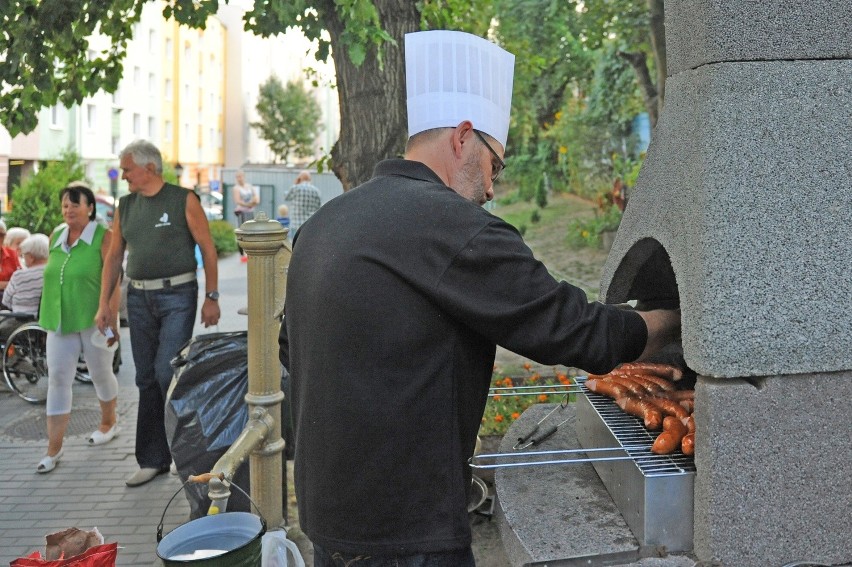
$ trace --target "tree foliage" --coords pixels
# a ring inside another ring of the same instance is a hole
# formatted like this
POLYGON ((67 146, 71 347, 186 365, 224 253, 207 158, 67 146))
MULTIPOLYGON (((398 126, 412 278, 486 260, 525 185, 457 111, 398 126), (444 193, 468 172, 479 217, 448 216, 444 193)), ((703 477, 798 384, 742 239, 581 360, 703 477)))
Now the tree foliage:
POLYGON ((256 108, 261 120, 250 125, 257 130, 261 138, 267 142, 276 159, 286 163, 291 154, 300 157, 309 156, 313 151, 313 144, 320 126, 321 109, 311 94, 300 83, 289 81, 285 87, 276 76, 272 76, 261 86, 256 108))
POLYGON ((59 192, 72 181, 85 180, 85 168, 79 155, 70 149, 64 151, 57 161, 51 161, 37 173, 27 178, 12 194, 13 207, 6 217, 7 225, 23 227, 33 233, 50 234, 53 229, 63 222, 59 197, 59 192))

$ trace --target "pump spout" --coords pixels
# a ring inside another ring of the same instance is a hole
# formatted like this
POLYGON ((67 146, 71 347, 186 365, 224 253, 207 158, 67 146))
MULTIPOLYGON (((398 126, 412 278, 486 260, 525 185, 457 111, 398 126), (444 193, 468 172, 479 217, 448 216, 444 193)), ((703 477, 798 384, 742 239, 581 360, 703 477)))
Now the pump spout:
POLYGON ((213 514, 225 511, 230 494, 230 484, 238 468, 248 458, 251 453, 263 444, 273 429, 275 424, 273 418, 264 407, 255 407, 252 411, 248 422, 240 435, 226 452, 212 467, 208 483, 208 495, 211 500, 211 505, 208 513, 213 514))

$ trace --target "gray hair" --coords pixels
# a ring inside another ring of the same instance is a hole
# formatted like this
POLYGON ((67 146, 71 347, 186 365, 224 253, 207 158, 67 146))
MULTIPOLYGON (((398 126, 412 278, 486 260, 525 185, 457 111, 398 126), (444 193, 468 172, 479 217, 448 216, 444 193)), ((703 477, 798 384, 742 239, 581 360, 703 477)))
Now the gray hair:
POLYGON ((161 176, 163 172, 162 157, 160 150, 153 144, 146 140, 135 140, 126 146, 119 155, 119 160, 128 154, 136 165, 143 167, 149 164, 154 164, 155 168, 155 173, 161 176))
POLYGON ((21 243, 20 248, 21 255, 26 254, 30 254, 37 259, 47 259, 49 255, 49 238, 43 234, 37 233, 29 236, 21 243))
POLYGON ((5 247, 10 247, 20 243, 30 236, 30 231, 21 227, 13 227, 8 229, 3 244, 5 247))

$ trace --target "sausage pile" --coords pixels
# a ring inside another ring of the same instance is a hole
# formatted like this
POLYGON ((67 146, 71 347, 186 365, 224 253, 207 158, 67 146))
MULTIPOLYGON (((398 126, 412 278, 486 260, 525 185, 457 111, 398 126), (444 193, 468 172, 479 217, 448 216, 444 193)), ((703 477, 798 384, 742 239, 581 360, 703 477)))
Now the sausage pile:
POLYGON ((694 407, 694 390, 679 390, 674 383, 682 379, 683 374, 681 369, 671 365, 654 363, 637 363, 624 363, 606 375, 589 375, 585 386, 592 392, 613 398, 618 406, 627 413, 642 419, 646 428, 651 431, 662 430, 653 444, 651 449, 654 454, 668 454, 679 448, 685 455, 694 455, 695 424, 692 414, 694 407))

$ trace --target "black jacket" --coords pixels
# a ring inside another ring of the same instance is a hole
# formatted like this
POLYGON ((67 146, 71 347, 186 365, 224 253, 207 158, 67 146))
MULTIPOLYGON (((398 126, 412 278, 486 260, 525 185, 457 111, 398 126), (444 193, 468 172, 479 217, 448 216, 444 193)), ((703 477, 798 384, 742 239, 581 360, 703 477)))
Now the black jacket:
POLYGON ((497 344, 544 364, 563 364, 601 373, 640 355, 646 342, 646 328, 639 315, 589 301, 581 290, 553 279, 536 259, 513 227, 451 190, 423 163, 390 159, 379 164, 371 181, 327 203, 302 226, 295 240, 287 283, 286 324, 282 326, 282 360, 292 373, 291 397, 296 433, 295 477, 300 525, 311 540, 330 550, 376 554, 408 554, 457 549, 471 545, 466 507, 470 476, 467 460, 472 455, 487 396, 497 344))

